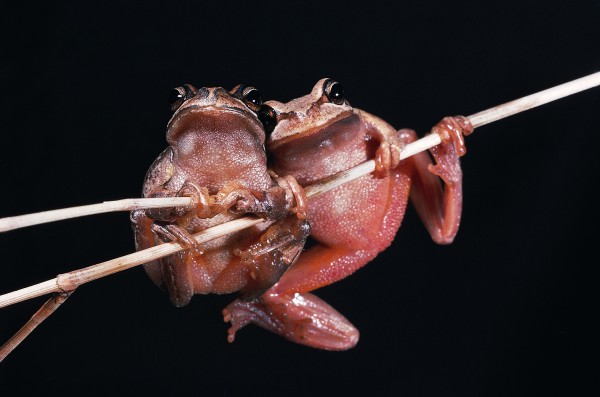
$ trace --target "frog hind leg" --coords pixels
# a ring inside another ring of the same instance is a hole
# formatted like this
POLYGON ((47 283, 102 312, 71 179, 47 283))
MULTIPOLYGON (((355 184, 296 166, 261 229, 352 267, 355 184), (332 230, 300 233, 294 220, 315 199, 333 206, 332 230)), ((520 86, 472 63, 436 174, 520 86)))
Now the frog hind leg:
MULTIPOLYGON (((328 230, 342 235, 336 245, 320 242, 301 254, 299 259, 282 277, 277 283, 257 300, 249 302, 236 301, 225 309, 225 318, 232 323, 228 339, 232 340, 237 330, 250 323, 254 323, 298 343, 327 350, 343 350, 351 348, 358 342, 359 334, 354 326, 332 307, 308 292, 343 279, 366 264, 391 243, 400 225, 408 197, 407 176, 404 170, 392 171, 389 177, 384 179, 368 179, 377 187, 388 185, 384 199, 377 200, 377 205, 382 207, 379 211, 382 217, 369 217, 369 209, 351 214, 354 223, 361 225, 366 221, 370 221, 375 231, 368 234, 373 237, 367 240, 358 238, 355 233, 339 226, 346 223, 336 218, 329 221, 327 229, 320 225, 320 233, 327 235, 328 230)), ((321 205, 326 209, 327 202, 317 202, 313 200, 312 204, 321 205)), ((354 195, 354 191, 344 194, 354 195)))
POLYGON ((265 231, 256 242, 244 250, 238 250, 235 254, 240 258, 234 266, 227 267, 214 282, 214 290, 224 292, 232 289, 229 286, 230 282, 241 277, 245 278, 244 286, 238 288, 241 299, 248 300, 256 298, 277 283, 290 266, 294 264, 302 251, 307 238, 310 232, 309 222, 291 215, 284 219, 276 222, 265 231))
POLYGON ((231 303, 223 310, 224 320, 231 323, 228 333, 228 341, 233 342, 237 331, 248 324, 253 323, 263 328, 280 335, 293 342, 315 348, 338 351, 350 349, 356 345, 359 339, 359 332, 346 318, 325 302, 312 293, 296 293, 291 295, 265 294, 259 298, 248 301, 238 299, 231 303))
POLYGON ((277 258, 279 263, 262 263, 263 270, 262 275, 248 292, 242 291, 242 295, 223 310, 224 321, 232 323, 227 333, 229 342, 233 342, 237 331, 247 325, 252 323, 278 334, 294 342, 316 348, 328 350, 346 350, 355 346, 359 338, 359 332, 346 318, 325 302, 309 292, 284 294, 263 292, 276 283, 281 275, 280 270, 282 262, 286 269, 293 264, 301 252, 304 241, 309 231, 307 221, 295 220, 300 226, 299 231, 293 233, 296 240, 294 244, 286 244, 284 249, 271 250, 267 255, 257 256, 261 260, 277 258))
MULTIPOLYGON (((300 280, 313 281, 301 287, 314 287, 318 284, 325 284, 334 279, 343 278, 345 275, 336 264, 338 260, 347 260, 351 263, 361 263, 367 260, 364 251, 354 251, 317 245, 302 254, 300 261, 290 268, 276 285, 258 298, 251 300, 238 299, 226 307, 223 313, 225 321, 231 323, 228 333, 228 341, 233 342, 236 332, 245 326, 252 323, 280 335, 293 342, 325 350, 346 350, 355 346, 359 338, 359 332, 343 315, 321 299, 305 290, 298 291, 296 283, 301 284, 300 280), (322 266, 324 263, 331 266, 322 266)), ((375 256, 371 253, 367 256, 375 256)))
POLYGON ((368 178, 367 188, 356 187, 349 191, 338 194, 323 201, 313 200, 311 204, 323 207, 326 213, 335 213, 336 206, 329 203, 336 200, 351 201, 354 196, 360 196, 363 189, 371 192, 366 198, 370 205, 358 206, 348 213, 334 215, 324 220, 321 215, 316 222, 321 221, 312 228, 317 232, 312 234, 317 243, 304 252, 298 260, 268 293, 288 294, 308 292, 332 284, 349 276, 371 261, 391 244, 401 224, 408 199, 408 177, 404 169, 391 171, 389 178, 382 179, 368 178), (376 215, 371 214, 376 209, 376 215))

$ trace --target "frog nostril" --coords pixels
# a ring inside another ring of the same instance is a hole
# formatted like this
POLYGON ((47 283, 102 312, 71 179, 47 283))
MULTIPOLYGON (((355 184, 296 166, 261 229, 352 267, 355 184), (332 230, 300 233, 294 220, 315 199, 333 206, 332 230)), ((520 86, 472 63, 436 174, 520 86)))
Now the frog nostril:
POLYGON ((197 93, 197 97, 201 99, 207 99, 209 95, 209 90, 205 87, 201 87, 203 88, 198 89, 197 93))

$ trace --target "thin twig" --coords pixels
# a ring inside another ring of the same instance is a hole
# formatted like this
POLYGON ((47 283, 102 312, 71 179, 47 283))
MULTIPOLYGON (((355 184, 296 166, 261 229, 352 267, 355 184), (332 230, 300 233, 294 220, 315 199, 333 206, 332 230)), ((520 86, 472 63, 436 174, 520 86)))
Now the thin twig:
POLYGON ((16 229, 45 223, 103 213, 122 211, 132 211, 138 209, 158 208, 178 206, 186 206, 191 204, 191 199, 187 197, 173 197, 171 198, 143 198, 125 199, 113 201, 108 201, 101 203, 67 208, 10 217, 0 219, 0 232, 4 232, 16 229))
POLYGON ((36 327, 53 313, 70 295, 70 293, 66 294, 67 293, 59 294, 57 293, 50 298, 31 318, 27 323, 8 340, 0 349, 0 362, 22 342, 36 327))
POLYGON ((486 110, 475 114, 468 117, 474 127, 476 128, 495 121, 533 108, 550 102, 600 85, 600 71, 578 79, 520 98, 486 110))

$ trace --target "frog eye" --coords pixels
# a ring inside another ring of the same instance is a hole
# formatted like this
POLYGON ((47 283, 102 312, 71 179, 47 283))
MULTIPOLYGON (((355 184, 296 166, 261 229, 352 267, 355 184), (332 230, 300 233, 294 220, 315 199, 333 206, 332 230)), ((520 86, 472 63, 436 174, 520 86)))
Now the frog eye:
POLYGON ((263 103, 262 97, 260 93, 256 88, 242 84, 240 84, 230 91, 233 96, 243 101, 245 105, 249 107, 253 111, 257 113, 263 103))
POLYGON ((324 82, 323 91, 330 102, 335 103, 333 104, 341 105, 345 103, 344 89, 342 85, 334 80, 329 79, 324 82))
POLYGON ((276 113, 274 109, 267 105, 262 105, 258 111, 257 116, 263 125, 266 133, 269 134, 273 131, 277 123, 276 113))
POLYGON ((246 105, 254 111, 258 111, 263 103, 262 97, 259 91, 253 87, 245 87, 242 93, 242 97, 246 105))
POLYGON ((169 101, 170 109, 173 111, 177 110, 184 102, 194 96, 197 90, 192 86, 187 84, 183 86, 175 88, 172 90, 169 96, 169 101))

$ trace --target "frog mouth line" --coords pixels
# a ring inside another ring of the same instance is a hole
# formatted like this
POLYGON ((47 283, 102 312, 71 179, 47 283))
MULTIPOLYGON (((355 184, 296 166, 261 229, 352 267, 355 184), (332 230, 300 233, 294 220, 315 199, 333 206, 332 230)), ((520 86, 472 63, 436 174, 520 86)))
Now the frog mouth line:
MULTIPOLYGON (((222 106, 218 107, 214 106, 208 106, 192 105, 178 112, 169 122, 167 126, 167 139, 174 137, 178 133, 181 128, 187 128, 179 126, 191 122, 187 119, 191 117, 198 117, 202 118, 202 115, 206 115, 207 124, 209 119, 217 118, 234 117, 234 120, 228 123, 230 126, 237 125, 249 130, 260 138, 264 143, 264 130, 262 125, 254 113, 236 108, 232 107, 222 106)), ((194 124, 202 126, 202 121, 201 121, 194 124)))
POLYGON ((250 111, 245 111, 238 108, 225 106, 220 106, 220 107, 209 105, 210 106, 192 105, 190 106, 178 111, 171 119, 168 124, 166 128, 171 128, 176 118, 179 119, 185 117, 190 113, 198 113, 202 112, 213 113, 232 113, 254 122, 262 129, 262 125, 254 113, 250 111))
MULTIPOLYGON (((270 149, 274 149, 291 141, 293 141, 301 137, 304 139, 310 139, 310 137, 315 135, 335 124, 345 119, 349 119, 352 115, 352 111, 345 111, 326 121, 325 123, 306 128, 304 123, 300 121, 296 121, 297 125, 292 128, 286 135, 273 141, 274 134, 271 135, 267 144, 270 149)), ((282 123, 291 124, 288 119, 283 119, 277 127, 281 125, 286 126, 282 123)))

